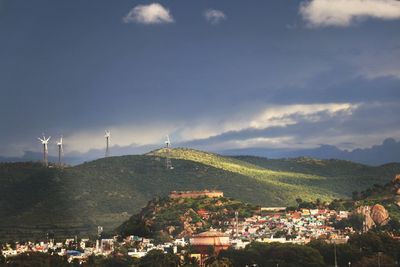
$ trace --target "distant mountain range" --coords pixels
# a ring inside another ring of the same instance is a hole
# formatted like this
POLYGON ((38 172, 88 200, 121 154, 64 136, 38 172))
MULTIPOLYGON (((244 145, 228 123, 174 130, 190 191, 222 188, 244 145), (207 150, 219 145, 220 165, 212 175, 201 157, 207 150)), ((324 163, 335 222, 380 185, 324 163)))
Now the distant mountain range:
MULTIPOLYGON (((316 148, 306 149, 283 149, 261 148, 226 149, 224 150, 212 151, 220 154, 229 156, 230 155, 235 156, 242 155, 257 156, 276 159, 279 158, 286 158, 309 157, 319 159, 336 159, 347 160, 359 163, 376 166, 393 162, 400 162, 400 142, 392 138, 386 138, 381 145, 375 145, 369 148, 349 150, 342 150, 335 146, 323 144, 316 148)), ((104 150, 98 149, 93 149, 83 153, 79 153, 75 152, 71 154, 67 153, 64 162, 70 165, 74 165, 104 157, 104 150)), ((111 149, 113 156, 119 156, 133 154, 142 154, 152 150, 157 149, 157 145, 137 146, 113 146, 111 149)), ((40 161, 44 155, 41 152, 25 151, 23 157, 12 157, 0 156, 0 162, 15 162, 40 161)), ((53 162, 57 162, 58 158, 54 156, 49 156, 49 161, 53 162)), ((175 145, 179 146, 179 143, 175 145)))
POLYGON ((46 168, 41 164, 32 162, 0 163, 0 239, 18 237, 23 238, 42 237, 49 231, 55 232, 57 236, 94 234, 98 225, 102 225, 107 230, 111 230, 136 213, 151 199, 158 196, 162 197, 175 190, 192 190, 215 189, 222 190, 226 197, 233 197, 241 201, 266 206, 294 205, 297 197, 307 200, 319 199, 328 201, 334 198, 346 198, 351 196, 354 190, 363 190, 374 184, 384 184, 393 179, 394 175, 400 172, 400 163, 387 164, 379 167, 374 167, 342 160, 317 160, 305 157, 293 159, 269 159, 251 156, 230 157, 194 150, 176 148, 167 153, 172 158, 173 169, 166 169, 165 161, 166 153, 165 149, 157 150, 147 154, 103 158, 72 167, 58 168, 53 166, 46 168))
POLYGON ((356 149, 351 151, 338 149, 336 146, 326 145, 320 145, 319 147, 311 149, 301 149, 297 150, 289 149, 271 149, 255 148, 233 149, 220 151, 221 154, 226 155, 250 155, 271 158, 285 158, 308 157, 319 159, 338 159, 351 161, 375 166, 393 162, 400 162, 400 142, 392 138, 386 138, 381 145, 375 145, 369 148, 361 149, 356 149))

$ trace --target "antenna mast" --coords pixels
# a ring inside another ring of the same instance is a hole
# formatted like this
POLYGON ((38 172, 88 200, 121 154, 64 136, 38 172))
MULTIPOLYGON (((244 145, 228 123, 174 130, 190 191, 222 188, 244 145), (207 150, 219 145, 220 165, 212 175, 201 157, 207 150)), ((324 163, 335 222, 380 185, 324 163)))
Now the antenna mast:
POLYGON ((109 130, 105 130, 106 147, 105 157, 109 157, 110 155, 109 145, 110 141, 110 136, 111 134, 109 130))
POLYGON ((166 153, 166 157, 165 162, 167 171, 169 169, 173 169, 173 168, 170 156, 170 152, 171 144, 170 140, 169 135, 166 136, 165 147, 166 153))

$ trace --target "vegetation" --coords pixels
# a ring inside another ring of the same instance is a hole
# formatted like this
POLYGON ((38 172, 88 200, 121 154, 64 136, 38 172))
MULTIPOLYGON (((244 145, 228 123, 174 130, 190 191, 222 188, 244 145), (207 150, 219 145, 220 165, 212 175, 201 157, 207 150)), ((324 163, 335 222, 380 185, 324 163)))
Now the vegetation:
POLYGON ((317 250, 307 246, 290 244, 270 243, 272 244, 260 243, 252 243, 243 250, 229 250, 221 252, 219 256, 230 259, 234 267, 235 266, 258 266, 273 267, 277 266, 296 267, 325 267, 323 259, 319 252, 317 250))
POLYGON ((138 214, 133 216, 116 230, 121 236, 134 235, 154 238, 158 241, 168 241, 173 237, 181 237, 204 231, 211 227, 226 230, 230 225, 223 224, 223 222, 228 222, 235 217, 235 210, 240 218, 248 217, 259 211, 259 207, 241 202, 230 198, 208 198, 204 197, 195 199, 187 198, 182 199, 156 198, 149 202, 145 208, 138 214), (205 211, 203 215, 198 211, 205 211))
POLYGON ((257 205, 274 206, 295 206, 297 197, 307 201, 319 198, 322 202, 342 198, 350 197, 355 188, 360 191, 375 183, 381 184, 391 180, 395 173, 400 173, 400 164, 394 164, 377 167, 371 167, 344 161, 290 160, 271 160, 259 158, 255 160, 249 157, 239 158, 228 157, 187 149, 172 149, 174 170, 165 170, 165 150, 159 150, 146 155, 111 157, 88 162, 77 166, 62 169, 54 168, 44 168, 40 163, 0 163, 0 239, 7 241, 14 238, 22 239, 43 238, 52 231, 57 239, 65 236, 95 234, 98 225, 104 226, 105 230, 112 230, 145 206, 148 200, 158 196, 165 196, 171 191, 178 190, 220 189, 228 197, 234 197, 242 201, 257 205))
MULTIPOLYGON (((376 204, 383 205, 390 215, 391 219, 390 223, 384 227, 388 230, 396 232, 400 232, 400 196, 395 193, 397 190, 398 185, 393 181, 389 181, 383 185, 378 184, 374 184, 364 190, 360 191, 352 191, 352 198, 344 199, 334 199, 329 205, 330 209, 341 210, 353 210, 360 206, 372 206, 376 204)), ((354 227, 357 229, 359 227, 354 227)))
POLYGON ((348 266, 349 261, 352 266, 377 266, 378 256, 383 266, 395 266, 395 262, 400 260, 400 243, 387 234, 382 233, 369 232, 365 234, 356 234, 350 238, 348 244, 329 244, 321 240, 315 240, 307 245, 282 244, 276 243, 267 244, 263 243, 252 243, 244 249, 240 250, 229 250, 221 252, 219 257, 228 259, 232 262, 233 266, 251 266, 254 264, 267 267, 284 266, 292 267, 302 266, 306 267, 317 266, 334 266, 335 261, 334 256, 335 245, 338 266, 348 266))
POLYGON ((56 266, 59 267, 67 267, 71 266, 67 261, 67 257, 63 257, 39 253, 31 253, 27 254, 23 254, 13 257, 7 259, 0 263, 0 267, 4 267, 8 266, 15 267, 52 267, 56 266))

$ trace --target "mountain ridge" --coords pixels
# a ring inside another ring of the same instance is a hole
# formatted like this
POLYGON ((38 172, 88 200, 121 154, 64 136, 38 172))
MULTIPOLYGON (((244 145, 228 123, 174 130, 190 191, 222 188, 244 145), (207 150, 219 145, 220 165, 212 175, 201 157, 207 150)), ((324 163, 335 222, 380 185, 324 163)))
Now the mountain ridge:
MULTIPOLYGON (((227 156, 257 156, 278 159, 295 158, 305 156, 320 159, 340 159, 375 166, 395 162, 400 163, 400 141, 397 141, 393 138, 386 138, 382 143, 366 148, 358 148, 351 150, 343 150, 333 145, 321 144, 319 147, 306 149, 293 149, 255 148, 232 149, 218 150, 213 152, 227 156)), ((83 154, 76 151, 66 154, 64 161, 69 164, 74 165, 80 164, 86 161, 91 161, 104 156, 104 149, 91 149, 83 154)), ((112 153, 116 156, 121 156, 129 154, 141 155, 147 151, 157 149, 158 145, 146 145, 140 146, 134 145, 122 146, 115 145, 111 147, 112 153)), ((44 155, 40 152, 30 151, 24 151, 23 155, 19 157, 12 157, 0 156, 0 162, 40 161, 44 155)), ((56 155, 49 155, 49 160, 53 162, 59 161, 56 155)), ((182 146, 189 146, 185 143, 177 143, 177 147, 182 146)))
POLYGON ((340 149, 336 146, 332 145, 323 144, 316 148, 302 149, 278 149, 256 148, 232 149, 223 150, 219 151, 221 154, 231 156, 238 156, 242 155, 257 156, 277 159, 294 158, 304 156, 321 159, 338 159, 347 160, 364 164, 376 166, 389 163, 398 162, 400 161, 400 141, 397 141, 393 138, 387 138, 380 144, 365 148, 358 148, 351 150, 344 150, 340 149))

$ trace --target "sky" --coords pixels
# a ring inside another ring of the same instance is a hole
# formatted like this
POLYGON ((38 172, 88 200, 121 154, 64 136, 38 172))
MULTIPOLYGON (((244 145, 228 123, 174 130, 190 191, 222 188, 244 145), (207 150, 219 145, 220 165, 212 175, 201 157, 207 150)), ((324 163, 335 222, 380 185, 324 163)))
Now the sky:
POLYGON ((239 1, 229 0, 212 1, 202 0, 144 1, 122 0, 0 0, 0 156, 21 156, 26 151, 41 151, 42 147, 37 138, 43 134, 52 136, 49 152, 56 155, 56 142, 60 135, 64 136, 65 151, 66 155, 77 155, 105 148, 104 129, 111 130, 111 145, 124 148, 126 153, 140 152, 143 147, 162 146, 166 135, 170 135, 173 146, 181 145, 211 151, 247 148, 282 148, 305 149, 325 144, 344 149, 366 148, 380 143, 386 138, 400 139, 400 28, 400 0, 270 0, 239 1))

